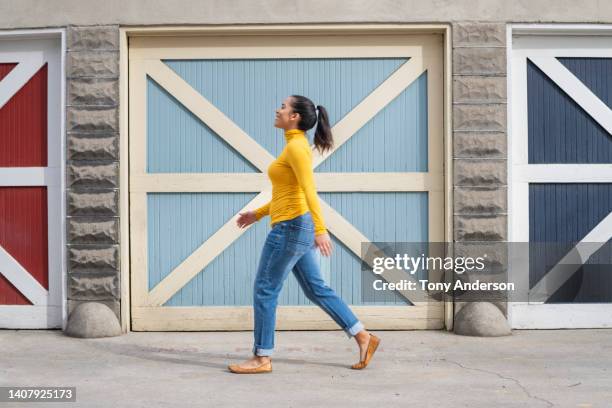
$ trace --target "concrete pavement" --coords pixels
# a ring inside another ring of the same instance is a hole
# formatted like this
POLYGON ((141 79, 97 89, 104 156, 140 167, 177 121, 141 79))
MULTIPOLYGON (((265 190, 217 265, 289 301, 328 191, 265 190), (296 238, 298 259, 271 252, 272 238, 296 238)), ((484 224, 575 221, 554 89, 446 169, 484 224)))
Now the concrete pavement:
MULTIPOLYGON (((320 407, 324 406, 393 407, 612 407, 612 329, 588 330, 546 330, 514 331, 511 336, 492 338, 466 337, 443 331, 375 331, 383 340, 371 365, 361 372, 347 368, 358 359, 356 344, 340 331, 300 332, 277 332, 273 374, 238 375, 226 372, 226 364, 241 361, 250 354, 252 332, 134 332, 115 338, 79 339, 65 336, 61 331, 23 330, 0 330, 0 386, 76 386, 77 403, 49 403, 49 406, 92 407, 320 407)), ((28 403, 0 403, 0 407, 26 407, 28 403)))

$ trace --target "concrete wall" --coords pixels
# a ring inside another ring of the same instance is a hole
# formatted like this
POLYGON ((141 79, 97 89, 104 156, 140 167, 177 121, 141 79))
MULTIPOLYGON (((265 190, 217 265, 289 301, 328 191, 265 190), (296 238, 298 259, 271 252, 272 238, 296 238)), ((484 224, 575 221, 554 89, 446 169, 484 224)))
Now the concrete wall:
POLYGON ((430 1, 416 0, 310 0, 305 2, 281 0, 131 0, 106 0, 102 1, 82 0, 3 0, 0 4, 0 28, 16 28, 49 26, 118 24, 127 25, 174 24, 211 24, 329 22, 448 22, 461 21, 506 22, 612 22, 612 3, 605 0, 437 0, 430 1))

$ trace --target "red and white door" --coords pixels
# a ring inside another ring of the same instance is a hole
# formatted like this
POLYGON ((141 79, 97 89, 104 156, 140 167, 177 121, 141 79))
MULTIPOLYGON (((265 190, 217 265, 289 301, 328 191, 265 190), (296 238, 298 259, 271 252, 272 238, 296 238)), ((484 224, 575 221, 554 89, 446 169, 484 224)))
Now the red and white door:
POLYGON ((62 326, 63 316, 62 250, 64 238, 62 223, 62 164, 61 115, 62 109, 60 39, 0 39, 0 328, 53 328, 62 326))

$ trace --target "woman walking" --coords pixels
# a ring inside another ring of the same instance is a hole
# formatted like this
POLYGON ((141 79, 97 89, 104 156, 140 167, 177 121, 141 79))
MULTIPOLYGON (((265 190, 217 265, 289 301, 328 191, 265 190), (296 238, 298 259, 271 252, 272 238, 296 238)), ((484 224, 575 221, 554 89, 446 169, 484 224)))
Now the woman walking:
POLYGON ((253 357, 240 364, 232 364, 227 368, 234 373, 260 373, 272 371, 271 357, 274 346, 275 325, 278 296, 289 271, 293 272, 300 286, 310 300, 321 308, 344 330, 349 338, 354 337, 359 348, 359 362, 352 365, 352 369, 363 369, 368 365, 381 339, 368 332, 343 300, 322 279, 315 252, 317 247, 324 256, 331 256, 332 245, 321 212, 315 185, 312 164, 312 151, 305 132, 317 124, 314 140, 315 147, 322 153, 334 146, 327 113, 323 106, 315 106, 310 99, 299 95, 291 95, 284 100, 280 108, 276 110, 275 127, 284 129, 285 147, 277 159, 268 167, 268 174, 273 186, 271 201, 258 209, 240 214, 236 224, 242 229, 270 214, 272 228, 266 239, 259 262, 253 293, 254 299, 254 334, 253 357))

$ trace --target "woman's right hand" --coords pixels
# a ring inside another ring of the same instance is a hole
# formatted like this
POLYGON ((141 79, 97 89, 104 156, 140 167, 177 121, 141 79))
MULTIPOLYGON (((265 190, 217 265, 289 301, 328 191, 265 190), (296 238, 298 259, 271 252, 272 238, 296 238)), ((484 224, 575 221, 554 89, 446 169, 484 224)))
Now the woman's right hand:
POLYGON ((248 211, 243 213, 239 213, 239 216, 237 220, 237 224, 239 228, 243 228, 257 221, 255 214, 255 211, 248 211))

